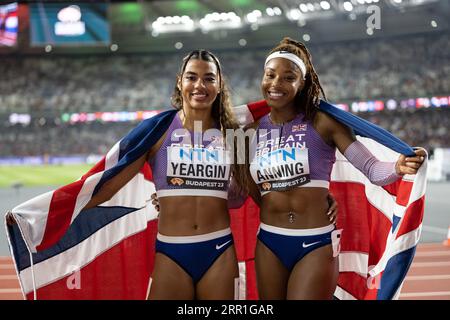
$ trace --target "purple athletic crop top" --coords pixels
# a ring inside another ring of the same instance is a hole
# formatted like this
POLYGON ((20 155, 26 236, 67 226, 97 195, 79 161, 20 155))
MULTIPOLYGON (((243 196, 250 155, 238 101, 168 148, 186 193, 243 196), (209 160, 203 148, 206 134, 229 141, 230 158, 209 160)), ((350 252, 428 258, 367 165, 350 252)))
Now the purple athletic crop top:
POLYGON ((330 175, 335 159, 335 148, 325 143, 310 121, 304 121, 304 116, 301 112, 291 121, 282 125, 272 124, 269 114, 261 118, 255 137, 257 143, 254 149, 250 166, 250 171, 253 178, 263 195, 271 191, 285 191, 297 187, 318 187, 329 188, 330 175))
POLYGON ((169 127, 163 142, 160 148, 154 157, 149 160, 152 169, 154 182, 158 197, 173 196, 209 196, 227 199, 231 165, 228 154, 225 150, 221 131, 216 128, 207 130, 203 132, 199 131, 194 138, 194 131, 190 131, 184 128, 178 112, 169 127))

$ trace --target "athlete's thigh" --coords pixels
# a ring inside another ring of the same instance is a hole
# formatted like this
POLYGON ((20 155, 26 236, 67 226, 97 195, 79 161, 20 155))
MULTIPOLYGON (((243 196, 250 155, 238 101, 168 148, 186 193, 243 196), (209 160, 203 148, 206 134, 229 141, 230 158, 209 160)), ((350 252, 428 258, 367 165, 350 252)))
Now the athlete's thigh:
POLYGON ((259 299, 264 300, 282 300, 286 299, 287 283, 289 272, 274 253, 258 239, 256 246, 255 261, 257 284, 259 299))
POLYGON ((157 252, 155 258, 154 270, 152 274, 152 282, 148 299, 155 300, 190 300, 194 299, 194 287, 192 279, 189 274, 174 261, 164 254, 157 252))
POLYGON ((235 279, 239 277, 238 264, 234 246, 232 245, 223 252, 214 262, 198 282, 196 286, 196 298, 202 300, 212 299, 219 300, 233 300, 235 297, 235 279))
POLYGON ((295 265, 292 271, 288 282, 287 299, 298 300, 327 300, 332 299, 336 288, 338 275, 338 258, 333 256, 332 246, 330 244, 316 249, 305 256, 295 265))

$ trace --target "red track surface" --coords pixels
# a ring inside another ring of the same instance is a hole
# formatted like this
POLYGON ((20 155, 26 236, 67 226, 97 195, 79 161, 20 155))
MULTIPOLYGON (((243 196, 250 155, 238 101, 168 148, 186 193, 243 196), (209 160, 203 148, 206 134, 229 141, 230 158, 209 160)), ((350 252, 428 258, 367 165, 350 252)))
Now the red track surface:
POLYGON ((0 257, 0 300, 22 300, 23 298, 18 280, 11 257, 0 257))
POLYGON ((430 243, 428 244, 422 244, 418 245, 414 260, 405 280, 399 299, 420 300, 450 300, 450 247, 437 243, 430 243))
MULTIPOLYGON (((450 247, 437 243, 431 243, 418 245, 417 251, 413 263, 405 280, 400 296, 400 300, 450 300, 450 247)), ((15 270, 10 257, 0 257, 0 300, 19 300, 23 299, 15 270)))

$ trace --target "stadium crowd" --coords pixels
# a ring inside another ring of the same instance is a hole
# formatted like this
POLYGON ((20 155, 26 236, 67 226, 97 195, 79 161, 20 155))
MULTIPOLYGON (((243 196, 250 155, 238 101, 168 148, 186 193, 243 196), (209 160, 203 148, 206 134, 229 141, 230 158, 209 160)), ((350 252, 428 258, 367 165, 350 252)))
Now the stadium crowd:
MULTIPOLYGON (((0 66, 2 77, 0 84, 0 111, 21 112, 52 110, 77 112, 82 111, 103 111, 142 110, 167 108, 171 105, 169 98, 175 84, 175 77, 182 55, 173 53, 163 55, 128 55, 83 57, 3 57, 0 66)), ((367 40, 335 44, 311 45, 310 48, 315 66, 328 98, 332 101, 340 102, 384 98, 417 97, 436 94, 447 94, 450 87, 450 44, 447 33, 436 36, 419 36, 385 40, 367 40)), ((217 52, 222 62, 226 74, 231 84, 233 103, 240 104, 257 99, 261 96, 259 87, 263 68, 263 62, 268 49, 217 52)))
MULTIPOLYGON (((170 108, 170 98, 182 55, 173 53, 165 55, 121 55, 81 57, 54 56, 50 57, 1 57, 0 70, 3 78, 0 82, 0 116, 13 112, 30 113, 39 117, 48 114, 59 118, 62 112, 125 111, 161 109, 170 108)), ((394 98, 398 99, 437 95, 448 95, 450 91, 450 44, 447 33, 439 35, 361 41, 335 44, 313 45, 309 46, 318 73, 328 99, 333 103, 394 98)), ((97 123, 70 125, 49 120, 44 124, 34 121, 30 126, 9 125, 4 115, 0 128, 0 146, 1 156, 13 155, 18 156, 50 154, 102 154, 137 123, 97 123)), ((450 109, 436 110, 416 110, 386 111, 373 113, 358 114, 392 132, 411 145, 424 147, 430 150, 437 147, 450 147, 450 109)), ((260 99, 260 83, 266 49, 241 50, 218 52, 231 88, 232 100, 235 105, 260 99)))
MULTIPOLYGON (((104 154, 121 138, 138 123, 134 122, 120 122, 112 123, 94 122, 73 124, 48 121, 43 125, 36 121, 27 126, 17 125, 10 125, 2 126, 0 132, 0 146, 1 156, 35 156, 47 154, 52 155, 75 155, 104 154)), ((358 115, 388 130, 412 146, 421 146, 432 152, 435 147, 450 147, 450 108, 431 110, 427 109, 411 111, 412 110, 372 112, 362 112, 358 115)))

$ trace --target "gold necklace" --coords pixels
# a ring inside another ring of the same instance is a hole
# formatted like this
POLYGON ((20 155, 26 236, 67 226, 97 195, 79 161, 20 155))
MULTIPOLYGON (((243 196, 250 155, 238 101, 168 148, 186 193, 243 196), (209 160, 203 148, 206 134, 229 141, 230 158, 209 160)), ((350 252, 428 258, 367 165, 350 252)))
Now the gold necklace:
POLYGON ((280 123, 276 123, 275 120, 274 122, 271 116, 271 113, 268 114, 269 120, 270 120, 272 124, 279 126, 284 126, 285 122, 280 123))
POLYGON ((275 123, 272 119, 271 116, 270 112, 268 115, 269 119, 273 125, 280 126, 280 130, 278 142, 277 146, 279 149, 280 145, 280 141, 283 134, 284 122, 280 124, 275 123))

